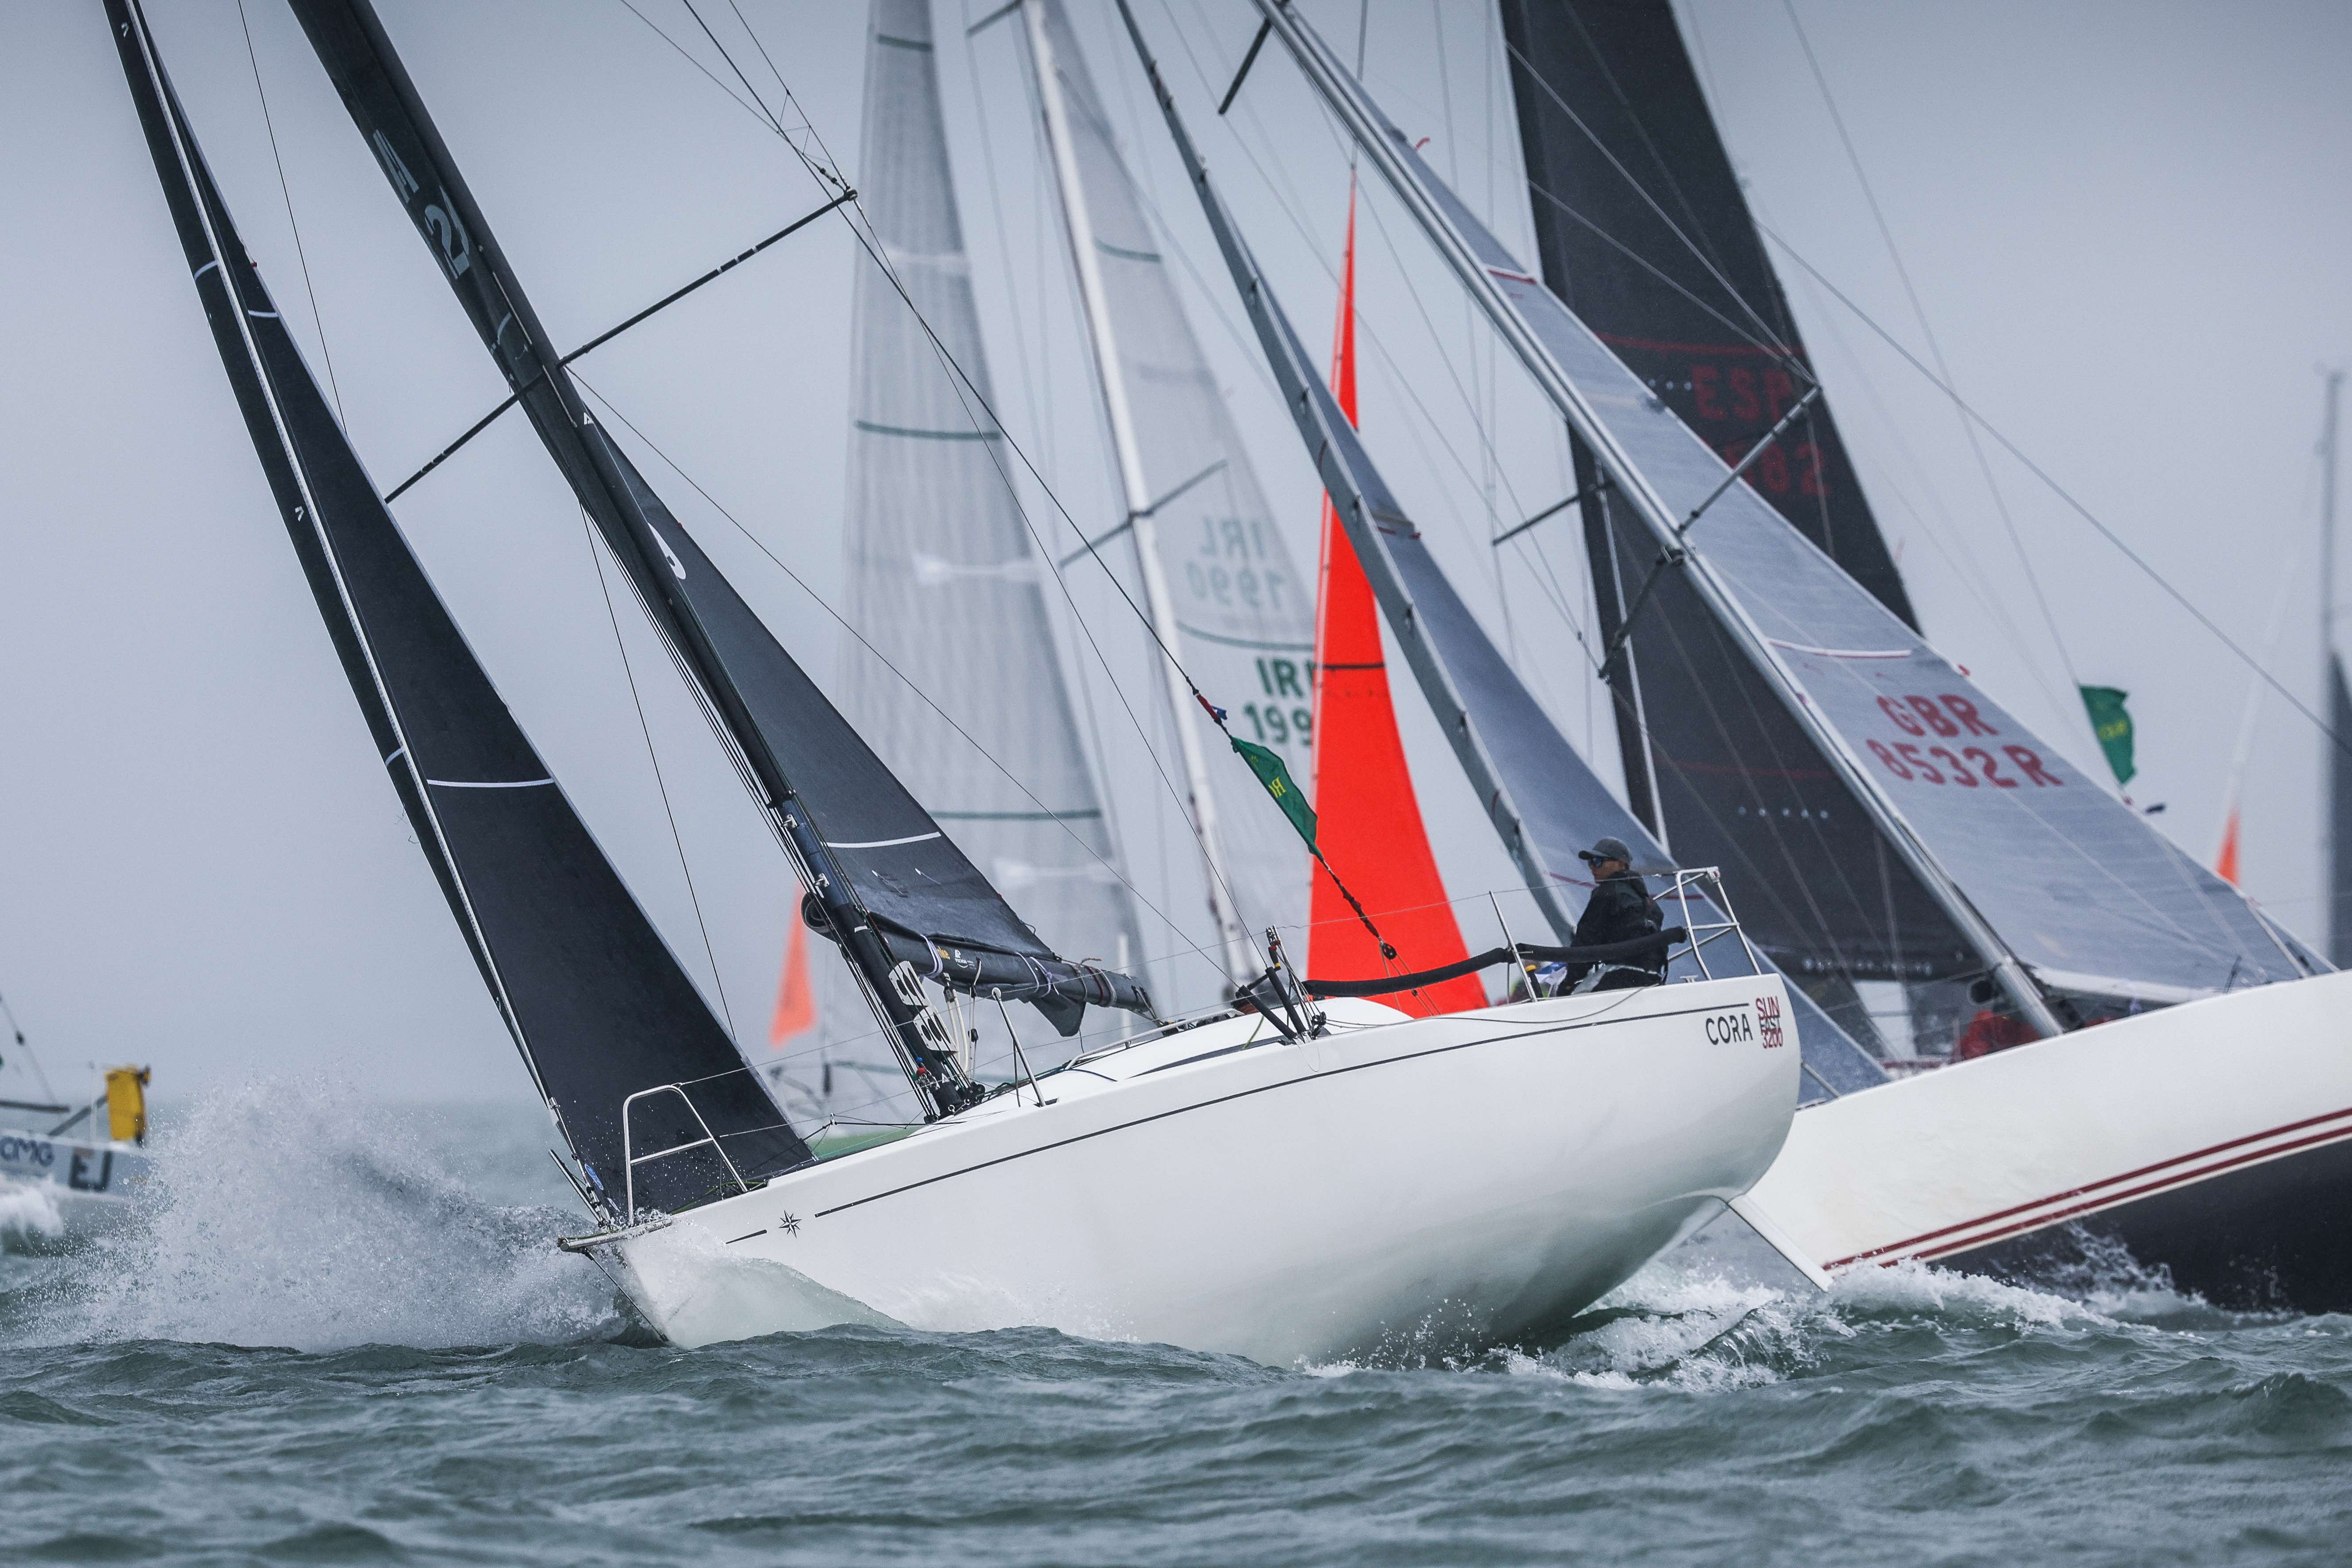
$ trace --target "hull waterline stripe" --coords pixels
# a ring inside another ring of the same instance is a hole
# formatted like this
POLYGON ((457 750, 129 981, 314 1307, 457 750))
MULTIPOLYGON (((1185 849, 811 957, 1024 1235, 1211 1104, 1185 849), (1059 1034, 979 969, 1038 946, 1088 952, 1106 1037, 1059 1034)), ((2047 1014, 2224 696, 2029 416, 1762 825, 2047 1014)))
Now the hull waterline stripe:
POLYGON ((1381 1067, 1498 1043, 1508 1043, 1615 1024, 1651 1021, 1752 1006, 1752 1003, 1739 1002, 1617 1018, 1608 1014, 1581 1021, 1509 1032, 1320 1072, 1228 1094, 1002 1156, 816 1211, 813 1217, 822 1217, 998 1165, 1227 1102, 1381 1067))
POLYGON ((428 778, 424 782, 438 787, 478 789, 517 789, 552 785, 555 782, 551 776, 538 779, 516 781, 455 781, 428 778))
MULTIPOLYGON (((1900 1261, 1887 1255, 1921 1247, 1924 1254, 1939 1255, 1979 1245, 1993 1236, 1927 1246, 1959 1232, 1971 1230, 2229 1151, 2352 1116, 2351 1107, 2231 1140, 2019 1205, 1944 1226, 1825 1264, 1831 1270, 1864 1261, 1900 1261)), ((2352 1135, 2352 1125, 2287 1144, 2254 1151, 2187 1174, 2171 1176, 2123 1194, 2095 1197, 2068 1209, 2062 1215, 2030 1219, 1992 1233, 2000 1237, 2045 1225, 2060 1217, 2106 1205, 2166 1186, 2180 1184, 2276 1153, 2352 1135)))
MULTIPOLYGON (((2016 1235, 2029 1233, 2069 1218, 2126 1205, 2133 1201, 2194 1185, 2210 1177, 2311 1148, 2352 1140, 2352 1129, 2345 1129, 2252 1152, 2176 1177, 2163 1179, 2126 1192, 2081 1204, 2045 1217, 2024 1221, 1986 1234, 1911 1255, 1923 1261, 1967 1253, 2016 1235)), ((1906 1260, 1897 1257, 1879 1260, 1884 1267, 1906 1260)))
POLYGON ((885 840, 856 842, 843 842, 826 841, 826 847, 836 849, 866 849, 896 847, 927 841, 942 837, 943 834, 936 830, 929 833, 885 840))

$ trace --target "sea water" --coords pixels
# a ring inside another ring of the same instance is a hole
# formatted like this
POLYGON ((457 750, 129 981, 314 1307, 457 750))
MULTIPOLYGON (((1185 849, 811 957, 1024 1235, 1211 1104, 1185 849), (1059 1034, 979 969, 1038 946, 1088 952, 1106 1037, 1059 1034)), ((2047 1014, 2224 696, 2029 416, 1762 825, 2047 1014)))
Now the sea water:
POLYGON ((2180 1296, 2126 1260, 2039 1290, 1916 1268, 1873 1273, 1815 1295, 1740 1238, 1709 1233, 1621 1289, 1557 1345, 1402 1344, 1380 1363, 1269 1368, 1233 1357, 1024 1329, 951 1336, 865 1325, 680 1352, 633 1325, 595 1268, 550 1244, 577 1224, 532 1115, 347 1108, 323 1087, 273 1084, 196 1105, 158 1136, 167 1176, 145 1221, 68 1256, 0 1254, 0 1561, 188 1563, 1471 1564, 1595 1559, 1673 1563, 2340 1562, 2352 1555, 2352 1319, 2232 1315, 2180 1296))

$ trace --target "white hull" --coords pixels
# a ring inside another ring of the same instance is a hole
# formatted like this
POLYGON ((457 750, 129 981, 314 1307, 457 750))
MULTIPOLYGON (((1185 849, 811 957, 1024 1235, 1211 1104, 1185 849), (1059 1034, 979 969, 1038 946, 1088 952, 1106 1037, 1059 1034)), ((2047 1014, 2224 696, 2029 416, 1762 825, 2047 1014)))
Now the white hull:
POLYGON ((1331 1003, 1332 1035, 1286 1047, 1257 1019, 1229 1020, 1155 1040, 1044 1079, 1045 1107, 1025 1088, 893 1143, 803 1169, 610 1244, 628 1293, 657 1331, 684 1347, 880 1316, 928 1331, 1047 1325, 1085 1336, 1167 1342, 1286 1364, 1346 1356, 1429 1327, 1469 1337, 1507 1337, 1554 1325, 1612 1288, 1758 1179, 1778 1152, 1793 1112, 1799 1057, 1793 1034, 1758 1026, 1787 1016, 1780 979, 1765 976, 1566 997, 1418 1021, 1367 1001, 1331 1003))
POLYGON ((147 1154, 134 1144, 85 1142, 0 1127, 0 1248, 44 1248, 78 1244, 120 1222, 147 1179, 147 1154))
POLYGON ((2173 1268, 2181 1286, 2231 1294, 2229 1269, 2269 1270, 2284 1304, 2340 1310, 2352 1267, 2338 1240, 2352 1224, 2342 1169, 2352 1150, 2352 973, 2255 988, 2137 1016, 1810 1107, 1798 1115, 1780 1160, 1741 1204, 1805 1258, 1828 1270, 1914 1259, 1993 1264, 2031 1237, 2077 1221, 2110 1229, 2145 1262, 2173 1268))

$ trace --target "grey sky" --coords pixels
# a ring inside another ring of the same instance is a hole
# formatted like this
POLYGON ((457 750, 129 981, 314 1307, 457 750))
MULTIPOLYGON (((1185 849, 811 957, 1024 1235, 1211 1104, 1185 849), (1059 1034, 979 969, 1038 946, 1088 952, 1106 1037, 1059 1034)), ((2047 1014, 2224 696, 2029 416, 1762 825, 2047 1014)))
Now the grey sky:
MULTIPOLYGON (((522 1094, 523 1081, 381 773, 253 460, 179 256, 96 5, 20 5, 0 15, 0 276, 11 310, 0 438, 13 498, 0 562, 0 984, 55 1063, 91 1055, 152 1059, 171 1089, 307 1067, 347 1075, 363 1095, 522 1094)), ((2306 702, 2316 688, 2313 364, 2352 357, 2349 14, 2330 5, 1893 6, 1801 0, 1799 10, 1961 390, 2240 640, 2260 649, 2273 601, 2285 595, 2275 666, 2306 702)), ((617 4, 466 6, 381 2, 387 24, 554 333, 582 341, 814 204, 814 186, 754 119, 617 4)), ((707 927, 729 1010, 755 1040, 770 1003, 789 879, 631 611, 623 626, 705 917, 689 900, 579 517, 521 424, 510 420, 401 501, 399 517, 504 692, 696 973, 707 927)), ((644 432, 827 600, 838 585, 850 247, 833 224, 812 229, 581 367, 644 432)), ((1402 495, 1580 744, 1598 713, 1536 556, 1496 567, 1484 531, 1564 494, 1559 437, 1391 206, 1371 195, 1362 247, 1366 430, 1402 495)), ((284 9, 247 0, 259 68, 350 430, 387 489, 502 393, 284 9)), ((1782 258, 1801 319, 1932 637, 2059 745, 2092 761, 2065 671, 1948 405, 1782 258)), ((940 62, 1003 416, 1080 520, 1114 516, 1010 30, 960 42, 961 6, 941 6, 940 62)), ((2210 858, 2249 677, 2012 462, 1994 470, 2078 671, 2132 690, 2145 773, 2132 792, 2191 853, 2210 858)), ((1243 0, 1146 0, 1140 10, 1211 159, 1304 333, 1326 333, 1346 193, 1344 155, 1286 60, 1269 54, 1225 123, 1208 113, 1253 26, 1243 0)), ((1734 153, 1763 217, 1906 344, 1919 331, 1780 7, 1699 0, 1684 12, 1734 153)), ((1374 0, 1367 51, 1372 88, 1524 255, 1528 218, 1489 9, 1374 0)), ((255 256, 320 370, 311 315, 233 0, 155 0, 165 58, 255 256)), ((2317 736, 2273 698, 2245 785, 2249 886, 2292 926, 2315 936, 2317 736)), ((743 3, 818 131, 856 177, 863 5, 743 3)), ((1301 561, 1313 559, 1314 487, 1215 277, 1189 300, 1301 561)), ((647 474, 794 650, 826 678, 837 633, 821 608, 677 477, 647 458, 647 474)), ((1139 881, 1194 927, 1198 898, 1150 757, 1108 707, 1105 742, 1139 881)), ((1206 273, 1213 257, 1104 6, 1077 5, 1079 27, 1179 248, 1206 273)), ((1453 892, 1508 885, 1508 871, 1412 695, 1400 707, 1453 892)), ((1107 644, 1136 642, 1107 592, 1081 583, 1079 601, 1107 644)), ((1307 0, 1318 26, 1352 40, 1353 0, 1307 0)), ((1575 612, 1579 552, 1563 532, 1547 557, 1575 612)), ((678 0, 639 0, 673 37, 698 37, 678 0)), ((1033 493, 1041 530, 1067 530, 1033 493)))

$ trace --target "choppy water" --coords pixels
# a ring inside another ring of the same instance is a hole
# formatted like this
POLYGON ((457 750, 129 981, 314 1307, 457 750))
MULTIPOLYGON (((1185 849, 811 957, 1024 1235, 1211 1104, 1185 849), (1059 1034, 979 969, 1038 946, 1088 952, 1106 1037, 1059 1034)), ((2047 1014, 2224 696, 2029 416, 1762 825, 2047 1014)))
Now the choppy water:
POLYGON ((2052 1294, 1922 1270, 1883 1273, 1820 1297, 1784 1289, 1739 1245, 1703 1239, 1635 1279, 1566 1343, 1416 1366, 1270 1369, 1226 1357, 1025 1331, 950 1336, 859 1327, 681 1353, 631 1331, 598 1275, 547 1243, 569 1215, 528 1118, 341 1110, 325 1092, 279 1087, 200 1106, 161 1141, 188 1157, 153 1222, 73 1257, 0 1256, 0 1551, 8 1562, 646 1563, 1469 1563, 1635 1559, 1655 1562, 2342 1562, 2352 1547, 2352 1319, 2256 1319, 2207 1310, 2121 1268, 2052 1294))

